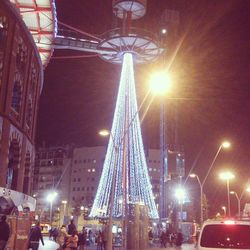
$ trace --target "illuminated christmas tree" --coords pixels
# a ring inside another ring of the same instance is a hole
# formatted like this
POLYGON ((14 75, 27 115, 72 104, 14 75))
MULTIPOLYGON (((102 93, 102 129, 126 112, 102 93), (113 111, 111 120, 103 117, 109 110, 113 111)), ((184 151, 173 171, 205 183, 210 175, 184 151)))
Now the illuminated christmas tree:
POLYGON ((135 89, 133 62, 133 55, 130 53, 125 53, 124 55, 120 83, 110 138, 105 159, 102 173, 94 202, 90 213, 90 217, 107 217, 111 210, 113 217, 119 217, 124 216, 124 204, 144 203, 148 208, 149 217, 154 219, 158 218, 158 212, 155 203, 151 185, 143 146, 135 89))

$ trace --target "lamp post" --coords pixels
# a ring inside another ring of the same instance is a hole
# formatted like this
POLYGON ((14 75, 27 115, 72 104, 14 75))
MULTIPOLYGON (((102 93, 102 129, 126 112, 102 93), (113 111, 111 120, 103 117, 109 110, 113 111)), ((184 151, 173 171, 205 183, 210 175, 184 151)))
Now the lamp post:
POLYGON ((115 142, 112 133, 108 130, 104 129, 99 131, 99 135, 106 137, 110 135, 114 147, 115 153, 114 168, 112 178, 112 182, 110 198, 110 205, 109 220, 108 224, 109 224, 108 230, 108 234, 107 249, 113 249, 113 235, 112 231, 113 221, 113 214, 112 216, 113 211, 114 199, 115 185, 115 181, 116 175, 115 177, 116 167, 117 161, 118 147, 115 142))
POLYGON ((204 187, 204 183, 205 183, 208 176, 217 158, 219 154, 222 149, 226 149, 231 147, 231 143, 229 141, 225 141, 221 143, 211 163, 209 167, 206 175, 203 181, 202 180, 202 184, 204 187))
MULTIPOLYGON (((167 144, 166 131, 167 127, 166 120, 166 107, 165 103, 161 98, 160 120, 160 162, 161 170, 160 175, 161 173, 160 184, 160 219, 162 220, 167 218, 167 204, 166 199, 167 195, 166 186, 166 181, 168 177, 167 153, 168 151, 167 144)), ((166 94, 170 90, 171 86, 171 81, 169 76, 170 75, 165 72, 155 72, 157 73, 151 75, 149 83, 150 87, 150 90, 153 95, 158 95, 162 96, 166 94)))
POLYGON ((58 195, 57 192, 54 191, 50 193, 47 195, 47 200, 50 204, 50 224, 52 227, 52 215, 53 203, 57 195, 58 195))
POLYGON ((224 172, 219 175, 220 179, 225 180, 226 180, 227 188, 227 192, 228 208, 228 213, 229 217, 231 216, 230 201, 230 180, 234 179, 235 177, 236 176, 232 173, 228 171, 226 172, 224 172))
POLYGON ((224 213, 224 217, 225 217, 227 213, 226 209, 227 211, 226 206, 222 206, 221 209, 222 209, 224 213))
POLYGON ((196 178, 199 184, 200 188, 200 223, 204 222, 203 221, 203 185, 201 183, 199 176, 195 174, 190 174, 189 176, 192 178, 196 178))
POLYGON ((245 193, 246 192, 250 192, 250 187, 246 187, 248 188, 244 189, 240 195, 240 196, 236 193, 238 192, 232 191, 230 191, 230 194, 235 195, 235 196, 237 200, 238 210, 238 215, 240 219, 241 217, 241 201, 245 193))
POLYGON ((183 218, 183 203, 186 196, 186 192, 184 188, 180 186, 180 187, 175 190, 175 196, 177 199, 180 205, 180 221, 182 224, 183 218))
POLYGON ((66 213, 67 200, 62 200, 63 207, 64 217, 66 213))

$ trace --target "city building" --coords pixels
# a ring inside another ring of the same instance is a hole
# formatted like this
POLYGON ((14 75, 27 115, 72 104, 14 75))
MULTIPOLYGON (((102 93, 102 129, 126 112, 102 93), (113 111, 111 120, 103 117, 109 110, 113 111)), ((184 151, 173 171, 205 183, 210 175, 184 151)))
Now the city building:
MULTIPOLYGON (((93 203, 103 168, 104 161, 107 148, 105 146, 87 147, 60 146, 56 147, 41 147, 37 149, 34 182, 35 183, 33 191, 34 196, 37 198, 37 211, 39 215, 43 211, 49 211, 49 204, 46 200, 47 194, 53 190, 59 193, 54 202, 54 209, 62 208, 62 200, 64 203, 64 209, 67 213, 68 216, 73 215, 78 215, 82 209, 89 210, 93 203)), ((149 175, 151 180, 152 189, 157 207, 159 209, 160 179, 160 149, 148 149, 146 152, 146 157, 149 175)), ((180 171, 184 174, 184 169, 180 170, 176 165, 176 163, 181 156, 169 150, 169 165, 170 172, 169 183, 178 183, 180 171)), ((173 205, 175 199, 172 194, 169 194, 170 203, 173 205)))
MULTIPOLYGON (((0 196, 11 199, 16 207, 20 210, 25 206, 32 210, 35 208, 35 201, 32 197, 28 196, 31 192, 35 155, 35 136, 39 97, 42 90, 43 82, 43 67, 48 61, 52 46, 48 45, 46 54, 39 53, 37 40, 42 41, 43 35, 38 35, 38 31, 42 30, 40 25, 43 25, 47 17, 38 17, 39 13, 33 8, 38 8, 42 5, 47 7, 46 12, 51 14, 53 11, 53 6, 50 0, 28 3, 22 0, 18 1, 1 0, 0 3, 0 164, 1 168, 0 181, 0 196), (42 61, 40 56, 47 55, 47 59, 42 61)), ((51 35, 54 33, 54 25, 47 28, 51 35)), ((54 22, 53 17, 49 22, 54 22)))
POLYGON ((36 155, 34 173, 33 197, 35 197, 37 201, 36 210, 37 214, 43 218, 43 216, 47 217, 50 206, 49 202, 47 200, 48 195, 54 191, 58 194, 56 198, 53 202, 56 207, 60 206, 62 201, 66 201, 69 199, 70 181, 71 172, 72 156, 72 148, 69 144, 65 146, 43 147, 36 148, 36 155))

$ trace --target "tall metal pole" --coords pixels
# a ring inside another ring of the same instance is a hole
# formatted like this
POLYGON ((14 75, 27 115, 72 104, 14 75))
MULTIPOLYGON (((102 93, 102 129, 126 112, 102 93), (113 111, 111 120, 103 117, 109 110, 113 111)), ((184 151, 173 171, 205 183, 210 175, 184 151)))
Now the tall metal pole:
POLYGON ((231 216, 230 201, 230 180, 229 179, 225 180, 227 181, 227 192, 228 206, 228 214, 230 218, 231 216))
POLYGON ((161 170, 160 189, 160 219, 162 220, 167 218, 167 205, 166 198, 167 200, 166 194, 167 196, 166 187, 166 182, 168 174, 167 157, 166 133, 166 106, 163 100, 161 100, 160 120, 160 162, 161 170))
POLYGON ((50 201, 50 226, 52 226, 52 211, 53 205, 53 201, 50 201))

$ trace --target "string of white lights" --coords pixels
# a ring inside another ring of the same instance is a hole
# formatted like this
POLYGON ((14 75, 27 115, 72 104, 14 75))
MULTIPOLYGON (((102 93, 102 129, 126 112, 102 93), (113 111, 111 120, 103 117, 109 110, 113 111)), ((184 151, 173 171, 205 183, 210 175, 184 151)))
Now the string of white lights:
POLYGON ((114 187, 114 192, 113 207, 112 209, 114 217, 119 217, 124 215, 124 207, 121 202, 124 202, 124 196, 122 187, 123 177, 123 167, 126 166, 126 179, 127 185, 126 189, 127 195, 127 201, 130 203, 143 203, 147 205, 150 218, 157 219, 158 217, 158 212, 155 203, 151 185, 145 156, 143 146, 136 96, 133 63, 133 55, 127 52, 124 56, 120 82, 111 133, 103 168, 102 174, 100 180, 95 199, 90 213, 90 217, 107 217, 110 212, 112 185, 113 180, 115 180, 114 187))

